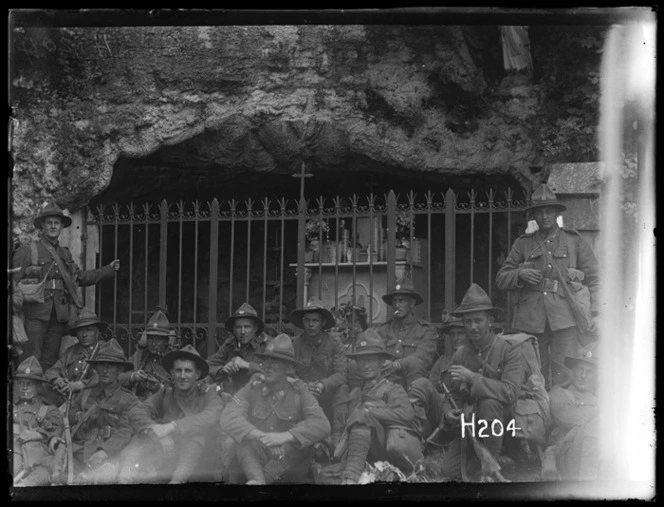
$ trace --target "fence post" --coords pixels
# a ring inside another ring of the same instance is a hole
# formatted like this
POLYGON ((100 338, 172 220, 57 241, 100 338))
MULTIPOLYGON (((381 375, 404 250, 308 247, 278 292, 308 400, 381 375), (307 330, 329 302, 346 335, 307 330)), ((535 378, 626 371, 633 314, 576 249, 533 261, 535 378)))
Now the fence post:
POLYGON ((208 359, 215 352, 216 338, 217 291, 217 282, 218 278, 217 274, 218 264, 219 204, 218 200, 214 198, 211 203, 210 208, 210 244, 209 269, 208 320, 208 332, 207 355, 208 359))
POLYGON ((456 196, 453 190, 449 188, 445 195, 445 255, 444 259, 445 265, 445 276, 444 280, 445 290, 445 308, 449 311, 453 311, 455 304, 456 281, 455 278, 455 247, 456 211, 456 196))
POLYGON ((396 196, 393 190, 388 193, 386 206, 387 210, 387 243, 386 250, 387 272, 387 278, 386 280, 388 293, 394 288, 396 275, 395 257, 396 239, 396 209, 397 205, 396 200, 396 196))
POLYGON ((160 205, 160 230, 159 277, 159 304, 162 308, 166 308, 166 285, 167 263, 167 242, 168 220, 168 205, 165 199, 163 199, 160 205))
POLYGON ((297 269, 297 289, 296 296, 297 306, 301 307, 305 305, 304 296, 305 274, 304 258, 305 246, 305 225, 306 201, 302 195, 299 201, 298 232, 298 240, 297 269))

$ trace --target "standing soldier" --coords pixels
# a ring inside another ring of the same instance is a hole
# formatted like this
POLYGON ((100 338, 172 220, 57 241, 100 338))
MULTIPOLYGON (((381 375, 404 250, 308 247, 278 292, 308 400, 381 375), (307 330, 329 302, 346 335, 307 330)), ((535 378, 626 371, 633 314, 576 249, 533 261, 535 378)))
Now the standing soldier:
POLYGON ((597 327, 599 280, 597 260, 589 243, 575 230, 559 228, 557 217, 567 208, 560 203, 551 189, 543 184, 532 193, 531 206, 525 210, 531 212, 538 226, 538 231, 520 236, 515 242, 507 258, 495 277, 499 289, 518 292, 512 325, 514 329, 535 335, 538 339, 542 369, 547 387, 563 384, 569 380, 569 371, 564 365, 564 357, 576 355, 579 345, 580 332, 587 332, 586 328, 579 330, 568 299, 568 292, 562 284, 567 284, 573 294, 582 289, 589 290, 590 320, 589 331, 594 332, 597 327))
POLYGON ((218 351, 209 358, 210 375, 213 381, 222 385, 223 391, 232 395, 245 385, 254 374, 260 372, 260 367, 256 358, 256 354, 263 352, 265 348, 267 337, 264 333, 265 326, 263 321, 259 318, 255 309, 246 302, 237 309, 233 315, 226 320, 225 327, 233 335, 221 345, 218 351))
POLYGON ((171 379, 169 373, 162 365, 162 360, 170 345, 171 334, 170 323, 162 310, 157 310, 151 317, 147 324, 145 332, 146 348, 139 347, 129 360, 133 365, 134 371, 120 373, 120 381, 122 385, 133 392, 140 400, 144 400, 151 395, 155 393, 165 384, 169 384, 171 379))
POLYGON ((69 413, 76 471, 79 483, 108 484, 116 482, 119 452, 130 442, 133 430, 129 417, 130 411, 138 406, 140 402, 132 393, 121 387, 118 379, 120 372, 130 369, 134 366, 127 361, 123 350, 115 339, 111 339, 99 352, 96 358, 87 361, 94 369, 99 379, 99 383, 95 387, 81 391, 73 400, 69 413))
POLYGON ((44 302, 24 302, 22 309, 25 317, 25 329, 29 342, 24 346, 23 357, 34 355, 44 368, 48 369, 57 361, 60 350, 61 338, 73 312, 82 308, 77 291, 77 286, 88 286, 113 277, 115 271, 119 270, 120 261, 116 259, 108 265, 98 269, 82 271, 76 264, 69 249, 60 245, 58 239, 63 228, 70 227, 72 220, 56 205, 46 205, 33 222, 35 227, 41 230, 41 239, 22 246, 16 252, 13 257, 13 268, 20 267, 20 272, 13 276, 15 280, 31 280, 36 283, 46 279, 44 302))
POLYGON ((295 357, 299 364, 295 369, 296 376, 303 381, 314 396, 330 421, 332 430, 332 444, 336 445, 344 428, 348 412, 347 360, 344 347, 339 339, 326 332, 335 325, 335 320, 331 312, 324 307, 321 300, 313 296, 303 308, 292 311, 291 321, 304 331, 293 339, 295 357))
POLYGON ((415 413, 416 424, 422 442, 434 431, 442 417, 442 400, 428 377, 435 360, 438 334, 433 325, 427 321, 414 316, 414 307, 422 303, 423 298, 415 289, 411 281, 405 278, 398 280, 393 290, 381 298, 394 309, 392 319, 378 328, 377 333, 384 339, 386 350, 395 358, 385 361, 381 373, 391 381, 400 384, 407 392, 415 413))
POLYGON ((403 387, 390 381, 381 374, 382 363, 386 360, 395 360, 394 356, 386 350, 382 338, 372 329, 368 329, 360 338, 354 352, 346 355, 356 360, 361 384, 350 393, 353 400, 344 435, 335 451, 335 457, 344 459, 344 466, 341 476, 341 484, 357 484, 369 456, 373 459, 388 460, 399 467, 410 471, 417 461, 423 458, 421 444, 417 436, 413 408, 403 387))
POLYGON ((238 475, 244 475, 248 484, 270 484, 275 482, 304 483, 313 457, 313 445, 330 435, 330 425, 324 413, 303 381, 287 377, 293 374, 297 364, 291 339, 285 334, 281 334, 269 342, 264 353, 256 355, 261 359, 263 373, 255 374, 246 386, 239 390, 221 414, 220 425, 236 441, 237 457, 242 474, 232 471, 236 481, 238 475))
MULTIPOLYGON (((33 355, 21 363, 13 377, 17 384, 16 395, 13 405, 13 466, 14 486, 48 486, 51 482, 51 476, 57 474, 56 470, 61 469, 63 462, 55 457, 57 448, 64 450, 64 441, 61 437, 63 432, 64 424, 62 416, 57 407, 45 404, 38 394, 38 384, 45 382, 41 366, 33 355)), ((59 449, 58 454, 64 459, 64 454, 59 449)))
POLYGON ((101 338, 101 331, 107 328, 107 324, 97 318, 96 314, 84 307, 73 327, 67 330, 67 334, 77 336, 78 342, 67 348, 57 362, 45 372, 45 376, 50 385, 47 391, 57 405, 64 403, 69 396, 77 393, 85 388, 97 385, 98 381, 95 371, 91 371, 82 379, 82 374, 85 369, 88 360, 99 343, 101 338))
POLYGON ((135 481, 181 483, 192 481, 204 481, 214 473, 202 464, 211 464, 217 451, 216 447, 218 423, 222 408, 221 400, 212 387, 203 380, 207 376, 209 368, 206 362, 191 344, 181 349, 169 351, 163 358, 163 367, 170 372, 174 384, 165 386, 146 400, 134 413, 132 419, 140 431, 124 454, 120 482, 127 483, 135 481), (148 480, 136 475, 137 470, 144 470, 151 466, 154 470, 155 478, 148 480))

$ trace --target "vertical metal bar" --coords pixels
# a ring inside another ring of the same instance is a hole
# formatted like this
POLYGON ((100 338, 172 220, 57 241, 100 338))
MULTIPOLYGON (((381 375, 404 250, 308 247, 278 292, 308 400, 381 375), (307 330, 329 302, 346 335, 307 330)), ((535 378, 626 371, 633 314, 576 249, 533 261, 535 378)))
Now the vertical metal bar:
POLYGON ((229 293, 228 314, 231 315, 233 314, 233 283, 234 257, 235 235, 235 214, 237 201, 235 199, 231 199, 230 204, 231 221, 230 226, 231 228, 230 233, 231 237, 230 246, 229 278, 229 293))
MULTIPOLYGON (((373 221, 375 220, 374 213, 374 197, 373 193, 370 193, 369 198, 369 248, 368 252, 369 272, 369 302, 368 321, 368 325, 371 326, 373 319, 373 251, 378 249, 378 245, 375 245, 376 240, 375 235, 375 231, 378 225, 373 221)), ((376 218, 380 220, 380 216, 376 218)))
POLYGON ((305 242, 305 229, 306 203, 303 195, 300 196, 298 208, 298 216, 297 267, 297 279, 296 304, 300 307, 305 305, 304 296, 305 272, 304 260, 305 242))
POLYGON ((396 196, 393 190, 390 190, 387 197, 387 250, 386 254, 387 260, 387 275, 386 279, 387 283, 387 292, 390 292, 394 288, 396 275, 395 259, 396 237, 396 196))
POLYGON ((160 210, 160 246, 159 269, 159 287, 158 292, 159 296, 159 305, 166 308, 166 285, 167 263, 167 250, 168 228, 168 224, 167 220, 168 216, 168 205, 165 199, 161 201, 160 210))
POLYGON ((264 227, 263 250, 263 295, 262 299, 263 301, 262 320, 265 321, 265 310, 267 302, 267 256, 268 232, 268 224, 269 206, 270 202, 266 197, 264 200, 264 227))
POLYGON ((474 263, 475 259, 474 244, 475 208, 475 204, 476 192, 474 189, 471 189, 470 194, 470 280, 469 287, 474 281, 474 263))
MULTIPOLYGON (((408 261, 408 268, 409 278, 411 278, 412 283, 415 284, 414 275, 413 261, 414 241, 415 237, 414 230, 414 215, 413 211, 415 196, 413 191, 411 190, 408 195, 409 207, 409 233, 408 244, 410 245, 409 254, 407 257, 408 261)), ((422 289, 416 286, 416 290, 420 290, 422 289)))
POLYGON ((431 261, 432 235, 432 200, 433 196, 430 190, 427 193, 427 243, 427 253, 426 251, 427 259, 426 267, 427 293, 427 299, 428 303, 427 308, 427 320, 431 323, 431 309, 432 305, 431 290, 431 284, 432 274, 431 261))
POLYGON ((455 273, 456 264, 455 261, 455 251, 456 247, 455 240, 456 218, 456 196, 453 190, 449 188, 445 195, 445 258, 445 308, 450 311, 454 311, 456 286, 455 273))
POLYGON ((197 199, 194 203, 194 217, 195 215, 194 224, 194 290, 193 305, 192 330, 193 336, 196 336, 197 312, 197 303, 198 295, 197 291, 198 279, 198 253, 199 233, 200 211, 200 203, 197 199))
POLYGON ((147 326, 148 312, 148 306, 147 302, 148 294, 148 271, 149 263, 148 254, 149 246, 148 242, 149 232, 149 211, 150 205, 147 203, 144 204, 145 232, 145 257, 144 284, 144 328, 148 327, 147 326))
MULTIPOLYGON (((104 208, 103 204, 98 207, 99 211, 99 262, 98 266, 103 266, 102 262, 103 260, 103 231, 104 213, 103 215, 104 208)), ((96 285, 96 307, 97 305, 96 313, 100 319, 104 318, 101 312, 101 289, 100 285, 96 285)))
POLYGON ((129 207, 129 288, 128 303, 129 309, 128 326, 128 330, 130 338, 129 354, 132 355, 131 344, 131 339, 133 336, 132 330, 133 308, 133 264, 134 220, 134 214, 135 208, 133 202, 130 202, 129 207))
MULTIPOLYGON (((511 245, 512 241, 512 236, 511 231, 512 225, 511 220, 512 218, 511 213, 512 197, 512 193, 511 188, 508 187, 506 195, 507 203, 507 224, 508 244, 511 245)), ((512 295, 512 291, 508 291, 507 294, 508 301, 507 322, 507 327, 511 326, 512 318, 512 306, 513 300, 512 295)))
POLYGON ((322 274, 323 252, 324 243, 323 240, 322 225, 324 206, 324 199, 321 195, 318 200, 319 208, 319 248, 318 271, 318 296, 322 301, 322 288, 323 286, 322 281, 323 279, 322 274))
POLYGON ((488 286, 487 290, 490 297, 494 300, 493 293, 493 285, 494 283, 492 275, 493 267, 493 217, 494 193, 493 189, 490 189, 488 195, 489 219, 489 243, 488 248, 489 252, 488 261, 488 286))
POLYGON ((247 243, 246 266, 246 292, 245 301, 249 302, 250 288, 250 269, 251 247, 251 225, 252 217, 253 203, 252 199, 248 199, 246 203, 247 209, 247 243))
MULTIPOLYGON (((87 228, 88 224, 87 223, 89 208, 86 207, 86 209, 82 211, 81 216, 81 268, 83 271, 87 270, 87 243, 88 239, 87 228)), ((84 306, 86 306, 86 299, 87 291, 83 289, 82 294, 82 301, 84 306)))
POLYGON ((334 294, 334 307, 337 308, 338 306, 338 296, 339 286, 338 282, 339 274, 339 266, 341 255, 341 249, 339 244, 340 222, 340 209, 341 201, 339 196, 335 196, 334 200, 335 204, 336 223, 335 242, 335 261, 334 294))
MULTIPOLYGON (((352 253, 352 297, 351 306, 356 306, 356 273, 357 253, 355 248, 356 246, 357 224, 357 196, 353 193, 352 200, 352 221, 351 223, 352 227, 350 237, 350 244, 348 247, 352 253)), ((354 320, 355 311, 351 312, 352 317, 351 321, 354 329, 354 320)))
POLYGON ((208 334, 207 357, 211 357, 214 353, 216 348, 217 297, 217 279, 218 257, 219 219, 219 202, 215 197, 210 205, 210 249, 209 272, 210 276, 208 300, 209 301, 208 322, 208 334))
MULTIPOLYGON (((177 316, 177 333, 179 337, 181 332, 182 312, 182 293, 183 291, 182 284, 183 244, 183 221, 185 204, 181 199, 178 205, 179 229, 178 254, 178 293, 177 316)), ((194 291, 194 293, 194 299, 196 296, 194 291)))
MULTIPOLYGON (((114 206, 114 255, 113 260, 118 259, 118 239, 119 217, 119 205, 117 202, 114 206)), ((117 336, 117 275, 114 275, 113 292, 113 336, 117 336)))
POLYGON ((283 331, 283 292, 284 270, 284 257, 285 223, 286 203, 286 199, 282 197, 280 208, 281 220, 280 243, 280 264, 279 269, 280 273, 279 292, 279 331, 283 331))

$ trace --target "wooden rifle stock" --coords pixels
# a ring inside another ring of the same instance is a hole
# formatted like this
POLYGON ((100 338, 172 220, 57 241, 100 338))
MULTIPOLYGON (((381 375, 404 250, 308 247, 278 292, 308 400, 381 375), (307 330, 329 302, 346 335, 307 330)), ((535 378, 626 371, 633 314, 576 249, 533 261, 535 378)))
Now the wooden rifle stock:
MULTIPOLYGON (((73 396, 73 391, 70 390, 65 404, 64 417, 64 425, 65 441, 67 449, 67 485, 71 485, 73 482, 73 472, 74 468, 73 459, 73 443, 69 419, 69 413, 73 396)), ((83 381, 88 373, 91 365, 89 361, 94 360, 99 352, 101 344, 101 340, 98 340, 79 379, 79 380, 83 381)))

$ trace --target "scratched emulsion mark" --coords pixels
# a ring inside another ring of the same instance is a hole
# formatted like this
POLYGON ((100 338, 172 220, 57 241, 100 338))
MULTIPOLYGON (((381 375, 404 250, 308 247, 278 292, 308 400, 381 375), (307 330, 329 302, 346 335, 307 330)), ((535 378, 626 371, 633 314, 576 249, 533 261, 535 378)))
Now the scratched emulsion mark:
POLYGON ((600 265, 603 275, 601 294, 602 308, 600 335, 600 357, 606 358, 600 366, 600 465, 601 489, 596 490, 602 498, 654 498, 654 361, 655 317, 654 284, 654 159, 655 19, 647 16, 641 20, 612 27, 606 41, 602 63, 600 139, 600 153, 604 167, 602 176, 601 211, 600 265))

